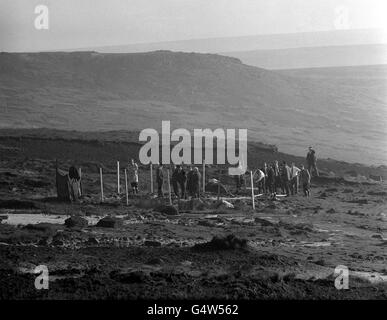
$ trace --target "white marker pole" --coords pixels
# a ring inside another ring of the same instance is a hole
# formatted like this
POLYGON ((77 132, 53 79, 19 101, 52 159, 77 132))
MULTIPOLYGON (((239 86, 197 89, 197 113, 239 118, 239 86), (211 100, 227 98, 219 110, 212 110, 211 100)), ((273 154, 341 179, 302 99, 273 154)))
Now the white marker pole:
POLYGON ((206 182, 205 175, 205 160, 203 160, 203 197, 205 194, 205 180, 206 182))
POLYGON ((82 180, 82 169, 83 168, 79 167, 79 175, 80 179, 79 184, 79 192, 81 196, 83 195, 82 180))
POLYGON ((120 194, 120 168, 119 161, 117 161, 117 193, 120 194))
POLYGON ((153 166, 151 162, 150 164, 150 191, 152 195, 153 193, 153 166))
POLYGON ((167 173, 168 184, 169 200, 170 205, 172 205, 171 192, 170 178, 169 167, 167 173))
POLYGON ((126 200, 126 205, 130 204, 129 203, 128 200, 128 184, 127 173, 127 169, 124 170, 125 176, 125 184, 126 200))
POLYGON ((101 202, 105 201, 104 200, 103 184, 103 177, 102 168, 100 168, 100 180, 101 196, 101 202))
POLYGON ((252 202, 253 210, 255 210, 255 206, 254 191, 253 175, 253 173, 254 172, 250 171, 251 181, 251 188, 252 198, 252 202))

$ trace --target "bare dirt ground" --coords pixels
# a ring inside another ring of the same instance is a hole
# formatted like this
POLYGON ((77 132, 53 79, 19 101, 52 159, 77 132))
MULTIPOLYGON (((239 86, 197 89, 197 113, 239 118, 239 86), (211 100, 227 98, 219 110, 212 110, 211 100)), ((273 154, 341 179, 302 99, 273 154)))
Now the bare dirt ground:
MULTIPOLYGON (((116 176, 112 167, 105 166, 105 203, 100 204, 99 177, 93 161, 83 162, 83 188, 85 195, 80 203, 60 203, 55 200, 55 160, 45 159, 22 152, 1 157, 0 187, 0 299, 193 299, 387 299, 387 293, 387 232, 387 187, 385 183, 349 181, 332 177, 323 177, 312 180, 312 198, 306 199, 301 194, 273 201, 264 196, 256 199, 256 211, 252 211, 251 199, 231 200, 234 210, 216 206, 216 197, 203 199, 206 210, 180 210, 177 215, 164 214, 154 207, 146 209, 149 169, 140 168, 142 194, 138 197, 131 196, 127 207, 124 195, 116 196, 116 176), (42 264, 48 266, 50 278, 49 290, 35 290, 33 268, 42 264), (337 290, 334 285, 334 268, 339 265, 345 265, 350 269, 349 290, 337 290), (63 224, 69 216, 79 216, 88 220, 88 226, 69 228, 63 224), (109 228, 96 225, 99 220, 107 215, 117 219, 115 227, 109 228), (214 236, 223 237, 228 235, 248 241, 235 243, 231 237, 221 245, 210 242, 214 236)), ((70 161, 61 161, 61 167, 68 168, 70 161)), ((71 153, 67 153, 67 159, 71 159, 71 153)))

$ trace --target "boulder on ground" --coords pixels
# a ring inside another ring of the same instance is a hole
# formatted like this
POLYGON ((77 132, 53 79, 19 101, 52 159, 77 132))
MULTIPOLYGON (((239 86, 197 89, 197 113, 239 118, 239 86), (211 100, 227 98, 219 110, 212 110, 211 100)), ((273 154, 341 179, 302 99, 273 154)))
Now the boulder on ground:
POLYGON ((88 226, 88 222, 86 219, 79 216, 71 216, 70 218, 66 219, 64 223, 66 227, 71 228, 81 228, 86 227, 88 226))
POLYGON ((92 245, 97 245, 99 244, 99 240, 97 238, 93 237, 89 237, 87 243, 87 244, 92 245))
POLYGON ((108 228, 114 228, 122 226, 124 220, 113 217, 111 217, 107 216, 99 220, 97 224, 96 225, 97 227, 108 228))
POLYGON ((211 241, 205 243, 199 244, 194 245, 194 249, 203 250, 226 250, 243 249, 247 247, 247 241, 248 240, 239 238, 232 234, 231 234, 224 237, 219 237, 215 236, 211 241))
POLYGON ((153 210, 167 215, 178 215, 179 213, 175 206, 169 205, 159 205, 161 206, 158 206, 153 210))

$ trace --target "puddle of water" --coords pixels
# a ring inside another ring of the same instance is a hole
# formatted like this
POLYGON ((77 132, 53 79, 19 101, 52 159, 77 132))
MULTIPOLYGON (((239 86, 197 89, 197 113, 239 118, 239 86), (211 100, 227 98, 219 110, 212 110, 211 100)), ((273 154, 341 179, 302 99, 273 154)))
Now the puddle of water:
POLYGON ((367 272, 353 271, 351 272, 350 270, 349 275, 352 276, 350 275, 354 276, 367 280, 372 283, 380 283, 387 282, 387 275, 383 275, 379 273, 374 272, 374 273, 367 272))
POLYGON ((308 247, 324 247, 331 246, 331 243, 329 242, 314 242, 308 243, 302 242, 298 245, 308 247))

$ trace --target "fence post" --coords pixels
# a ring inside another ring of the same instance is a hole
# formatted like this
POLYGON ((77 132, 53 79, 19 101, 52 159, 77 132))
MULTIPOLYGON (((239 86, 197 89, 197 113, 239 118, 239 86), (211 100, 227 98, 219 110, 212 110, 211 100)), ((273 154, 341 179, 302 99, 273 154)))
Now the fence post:
POLYGON ((118 160, 117 163, 117 193, 120 194, 120 165, 118 160))
POLYGON ((253 175, 253 173, 254 172, 250 171, 251 183, 251 188, 252 202, 253 210, 255 210, 255 206, 254 191, 253 175))
POLYGON ((125 184, 126 200, 126 205, 130 204, 129 203, 128 200, 128 184, 127 173, 127 169, 124 170, 125 176, 125 184))
POLYGON ((205 160, 203 160, 203 198, 205 195, 205 180, 206 182, 205 175, 205 160))
POLYGON ((172 205, 171 192, 170 177, 169 167, 167 173, 168 184, 169 200, 170 205, 172 205))
POLYGON ((153 165, 151 161, 150 164, 150 191, 152 195, 154 191, 153 190, 153 165))
POLYGON ((103 184, 103 177, 102 168, 100 168, 100 180, 101 196, 101 201, 103 204, 104 199, 103 184))

